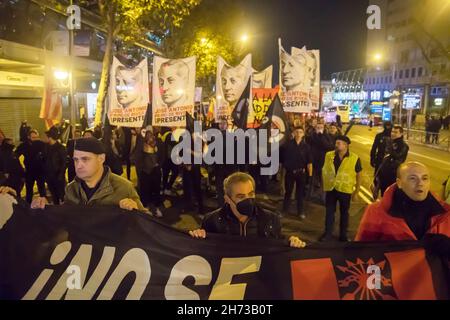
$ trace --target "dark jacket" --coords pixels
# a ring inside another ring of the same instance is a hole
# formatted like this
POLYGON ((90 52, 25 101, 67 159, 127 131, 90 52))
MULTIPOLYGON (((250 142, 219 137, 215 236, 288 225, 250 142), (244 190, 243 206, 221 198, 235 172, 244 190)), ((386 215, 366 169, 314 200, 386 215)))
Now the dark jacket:
POLYGON ((9 176, 6 180, 6 185, 13 187, 20 183, 24 176, 24 170, 20 163, 19 159, 13 150, 14 146, 6 143, 3 143, 0 147, 0 171, 9 176))
POLYGON ((310 136, 306 138, 306 142, 308 143, 311 148, 313 161, 313 164, 315 167, 322 168, 324 164, 325 156, 326 152, 334 150, 334 146, 335 142, 331 136, 327 133, 319 134, 317 132, 313 132, 310 136))
POLYGON ((202 227, 207 232, 233 235, 248 236, 253 236, 267 238, 282 238, 281 231, 281 225, 279 216, 274 213, 261 208, 262 207, 256 206, 255 212, 247 221, 244 225, 240 223, 232 212, 228 204, 225 204, 223 207, 207 214, 203 220, 202 227))
POLYGON ((31 142, 29 141, 23 142, 17 147, 15 152, 17 157, 24 156, 24 161, 25 169, 27 173, 36 173, 43 174, 45 169, 45 160, 46 144, 39 140, 31 142))
POLYGON ((374 142, 372 146, 370 154, 371 164, 372 166, 377 167, 381 164, 386 154, 386 148, 387 146, 390 142, 390 130, 385 130, 382 132, 377 134, 374 140, 374 142))
POLYGON ((312 155, 310 146, 303 139, 298 145, 295 140, 296 139, 291 139, 293 140, 288 141, 283 151, 285 153, 283 157, 283 165, 286 170, 291 171, 302 169, 306 169, 308 164, 312 164, 312 155))
POLYGON ((66 149, 63 145, 58 142, 54 143, 56 144, 51 145, 47 145, 47 148, 45 158, 45 169, 46 177, 52 179, 56 179, 61 180, 65 179, 66 164, 66 160, 67 154, 66 149))

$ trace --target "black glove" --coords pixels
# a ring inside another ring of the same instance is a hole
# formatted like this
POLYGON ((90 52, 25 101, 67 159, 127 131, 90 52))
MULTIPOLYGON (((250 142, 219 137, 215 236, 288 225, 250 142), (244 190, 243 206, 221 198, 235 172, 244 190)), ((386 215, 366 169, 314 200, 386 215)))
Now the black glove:
POLYGON ((423 241, 425 249, 425 250, 437 255, 438 255, 448 258, 446 259, 450 259, 450 238, 445 235, 441 234, 427 234, 423 237, 423 241))

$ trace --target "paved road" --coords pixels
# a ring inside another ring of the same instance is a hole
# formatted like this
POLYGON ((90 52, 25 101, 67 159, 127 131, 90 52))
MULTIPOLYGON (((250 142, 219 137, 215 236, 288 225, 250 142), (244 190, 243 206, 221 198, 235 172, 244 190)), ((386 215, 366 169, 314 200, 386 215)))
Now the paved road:
MULTIPOLYGON (((406 161, 418 161, 424 164, 430 169, 431 177, 431 190, 440 194, 443 182, 450 174, 450 153, 448 152, 434 149, 421 145, 409 142, 410 150, 406 161)), ((381 131, 381 128, 374 128, 371 132, 367 126, 354 126, 350 131, 348 135, 352 139, 351 150, 360 156, 363 167, 363 186, 365 190, 363 190, 363 198, 373 178, 374 171, 372 167, 370 167, 370 150, 376 134, 381 131)))

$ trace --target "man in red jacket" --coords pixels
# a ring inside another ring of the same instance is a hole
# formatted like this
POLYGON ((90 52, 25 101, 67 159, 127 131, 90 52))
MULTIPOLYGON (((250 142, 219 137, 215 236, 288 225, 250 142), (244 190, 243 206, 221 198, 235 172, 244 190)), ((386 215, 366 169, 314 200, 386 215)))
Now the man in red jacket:
POLYGON ((424 240, 425 245, 439 253, 450 256, 450 206, 430 192, 430 176, 428 168, 423 164, 416 162, 409 162, 401 165, 397 172, 397 181, 387 189, 382 199, 368 206, 362 219, 356 237, 355 241, 378 241, 401 240, 424 240))

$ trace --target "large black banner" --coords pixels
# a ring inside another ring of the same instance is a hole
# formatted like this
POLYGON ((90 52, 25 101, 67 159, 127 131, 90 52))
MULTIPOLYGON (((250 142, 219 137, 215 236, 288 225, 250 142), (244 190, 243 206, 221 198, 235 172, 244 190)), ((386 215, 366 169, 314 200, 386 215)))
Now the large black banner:
POLYGON ((74 207, 68 206, 48 207, 44 210, 30 210, 23 204, 4 203, 7 196, 0 195, 0 256, 0 297, 4 299, 137 299, 302 299, 448 299, 447 265, 438 257, 427 254, 418 242, 378 243, 354 243, 342 245, 311 245, 304 249, 289 248, 287 241, 237 237, 209 234, 206 240, 193 239, 187 234, 165 225, 146 215, 110 207, 74 207))

